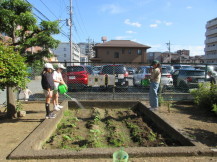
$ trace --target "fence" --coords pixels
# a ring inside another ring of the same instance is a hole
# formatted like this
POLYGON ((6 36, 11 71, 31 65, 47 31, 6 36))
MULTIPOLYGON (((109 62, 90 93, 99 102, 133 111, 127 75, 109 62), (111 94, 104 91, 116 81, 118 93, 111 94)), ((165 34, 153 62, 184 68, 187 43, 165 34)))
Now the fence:
MULTIPOLYGON (((149 92, 149 85, 146 79, 150 79, 150 73, 151 69, 148 64, 138 63, 104 63, 102 64, 98 63, 78 62, 74 63, 66 62, 61 63, 68 68, 62 72, 63 78, 69 89, 68 95, 76 98, 80 100, 147 100, 149 92)), ((199 83, 209 81, 210 77, 207 71, 211 71, 213 76, 217 79, 217 65, 199 64, 188 64, 176 65, 162 64, 162 74, 159 92, 165 98, 173 98, 173 100, 187 99, 191 99, 191 95, 189 93, 190 89, 197 88, 199 83)), ((41 87, 41 78, 40 73, 43 69, 43 67, 38 67, 40 68, 30 70, 30 77, 31 81, 28 84, 28 88, 33 92, 29 100, 44 100, 43 91, 41 87)), ((21 92, 18 96, 18 99, 23 99, 23 95, 21 92)), ((57 67, 58 62, 52 62, 53 66, 57 67)), ((61 99, 65 99, 64 96, 60 96, 61 99)))

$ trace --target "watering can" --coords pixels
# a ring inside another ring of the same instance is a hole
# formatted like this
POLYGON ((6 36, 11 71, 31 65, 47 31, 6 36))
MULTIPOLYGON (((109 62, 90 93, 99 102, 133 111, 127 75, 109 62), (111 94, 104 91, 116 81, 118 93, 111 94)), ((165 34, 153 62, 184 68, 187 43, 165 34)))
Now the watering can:
POLYGON ((68 92, 68 89, 67 85, 63 84, 58 87, 60 94, 64 94, 68 92))
POLYGON ((123 151, 123 149, 122 149, 120 150, 119 150, 113 153, 113 162, 128 162, 128 160, 129 156, 128 156, 127 152, 123 151))
POLYGON ((148 79, 143 79, 142 81, 141 79, 141 84, 142 86, 146 86, 150 85, 150 80, 148 79))

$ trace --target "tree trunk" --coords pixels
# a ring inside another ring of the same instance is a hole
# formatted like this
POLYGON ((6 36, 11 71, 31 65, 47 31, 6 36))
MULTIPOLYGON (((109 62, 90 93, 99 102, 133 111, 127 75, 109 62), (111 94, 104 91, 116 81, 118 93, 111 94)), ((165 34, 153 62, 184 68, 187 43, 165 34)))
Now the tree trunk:
POLYGON ((13 88, 11 87, 7 87, 7 117, 11 119, 11 118, 15 118, 16 110, 16 105, 15 96, 13 90, 13 88))

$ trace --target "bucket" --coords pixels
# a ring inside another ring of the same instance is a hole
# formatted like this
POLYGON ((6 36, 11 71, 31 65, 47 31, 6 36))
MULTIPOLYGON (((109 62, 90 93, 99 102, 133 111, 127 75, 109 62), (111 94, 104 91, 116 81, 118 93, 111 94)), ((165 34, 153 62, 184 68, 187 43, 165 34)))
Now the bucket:
POLYGON ((120 150, 113 153, 113 162, 128 162, 128 158, 129 158, 128 154, 124 151, 122 150, 120 150))
POLYGON ((64 84, 63 84, 58 87, 60 94, 64 94, 67 93, 68 89, 68 87, 64 84))
POLYGON ((145 79, 141 80, 141 85, 144 86, 149 86, 150 84, 150 83, 149 79, 145 79))

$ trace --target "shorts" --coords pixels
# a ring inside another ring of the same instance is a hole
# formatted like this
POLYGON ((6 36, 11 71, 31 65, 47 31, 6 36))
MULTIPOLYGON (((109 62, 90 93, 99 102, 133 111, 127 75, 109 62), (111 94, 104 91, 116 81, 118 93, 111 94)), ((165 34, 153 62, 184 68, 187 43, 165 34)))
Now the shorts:
POLYGON ((49 97, 49 91, 51 94, 52 97, 53 95, 53 91, 50 91, 44 90, 44 94, 46 98, 49 97))
POLYGON ((58 87, 55 87, 53 93, 54 94, 58 94, 58 87))

